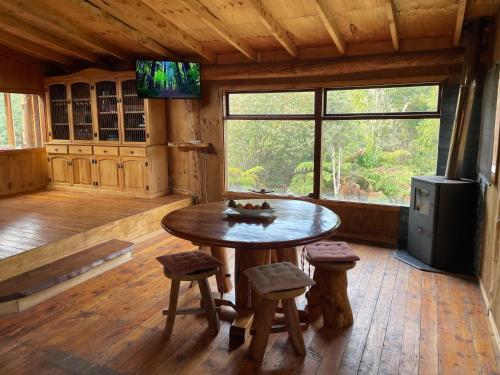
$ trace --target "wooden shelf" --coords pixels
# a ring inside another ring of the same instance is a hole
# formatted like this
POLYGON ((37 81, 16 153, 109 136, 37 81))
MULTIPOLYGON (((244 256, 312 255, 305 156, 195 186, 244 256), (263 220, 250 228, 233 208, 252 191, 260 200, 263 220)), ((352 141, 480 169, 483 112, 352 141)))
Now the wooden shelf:
POLYGON ((206 151, 204 152, 213 153, 213 148, 211 144, 212 143, 175 143, 169 142, 167 147, 175 147, 184 152, 191 151, 201 151, 205 150, 206 151))

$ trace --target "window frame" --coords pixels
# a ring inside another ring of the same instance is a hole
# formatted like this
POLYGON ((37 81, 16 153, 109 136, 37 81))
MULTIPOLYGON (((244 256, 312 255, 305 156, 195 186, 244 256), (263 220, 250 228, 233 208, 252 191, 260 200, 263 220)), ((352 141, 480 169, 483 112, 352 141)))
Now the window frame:
MULTIPOLYGON (((263 89, 241 90, 234 89, 226 90, 222 90, 223 107, 222 113, 224 144, 224 163, 223 168, 224 182, 223 191, 233 193, 242 193, 243 192, 233 191, 228 189, 227 146, 227 133, 226 120, 285 120, 289 121, 298 120, 305 120, 314 121, 314 168, 313 191, 306 197, 319 200, 324 199, 328 201, 338 201, 335 199, 326 199, 321 196, 321 167, 323 124, 324 121, 394 119, 411 119, 440 118, 441 114, 441 110, 442 82, 431 81, 425 82, 402 84, 390 84, 349 86, 335 87, 320 87, 293 89, 263 89), (438 95, 437 110, 429 112, 402 112, 378 113, 326 114, 327 95, 328 91, 339 90, 400 87, 425 86, 432 86, 438 86, 438 95), (314 92, 314 113, 307 115, 264 115, 260 114, 238 115, 230 115, 230 94, 251 93, 251 94, 266 93, 280 93, 282 92, 314 92)), ((352 203, 381 205, 381 203, 348 201, 352 203)), ((299 196, 294 196, 294 198, 304 198, 299 196)), ((390 204, 382 204, 383 205, 395 206, 390 204)), ((283 194, 277 194, 278 197, 283 194)))

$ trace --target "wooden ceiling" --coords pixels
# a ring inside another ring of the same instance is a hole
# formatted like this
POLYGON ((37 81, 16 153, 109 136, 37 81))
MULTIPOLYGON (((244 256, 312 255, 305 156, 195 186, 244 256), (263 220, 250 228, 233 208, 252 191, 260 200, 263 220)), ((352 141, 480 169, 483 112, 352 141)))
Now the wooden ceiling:
POLYGON ((401 51, 444 49, 459 45, 463 22, 483 16, 495 16, 499 10, 500 0, 219 0, 0 0, 0 45, 48 63, 65 66, 90 65, 106 65, 131 62, 137 58, 193 59, 206 63, 225 63, 303 59, 401 51))

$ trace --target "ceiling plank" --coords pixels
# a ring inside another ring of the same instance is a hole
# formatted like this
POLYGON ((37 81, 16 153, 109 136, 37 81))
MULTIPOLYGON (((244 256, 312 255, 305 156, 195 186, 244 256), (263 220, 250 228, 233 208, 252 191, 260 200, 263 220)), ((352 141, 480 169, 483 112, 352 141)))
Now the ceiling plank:
POLYGON ((0 15, 0 29, 7 32, 32 41, 35 43, 50 49, 57 51, 66 55, 71 55, 88 61, 96 64, 100 59, 94 54, 84 50, 79 45, 69 42, 58 36, 47 32, 46 30, 39 28, 19 19, 13 17, 2 12, 0 15))
POLYGON ((287 30, 284 29, 279 23, 265 7, 261 0, 247 0, 257 12, 258 16, 261 21, 291 56, 298 58, 299 54, 299 50, 297 46, 294 42, 289 36, 287 30))
POLYGON ((453 37, 453 44, 454 46, 458 46, 460 42, 461 33, 463 25, 464 18, 467 5, 467 0, 459 0, 458 5, 457 11, 457 15, 453 37))
POLYGON ((334 76, 355 73, 374 72, 395 69, 413 69, 430 67, 447 66, 462 64, 464 60, 463 50, 457 49, 447 49, 427 52, 392 53, 379 55, 371 55, 369 59, 365 56, 356 56, 342 57, 321 61, 285 61, 263 64, 258 63, 248 64, 222 64, 205 66, 202 72, 202 80, 237 80, 260 79, 318 77, 334 76))
POLYGON ((328 1, 324 0, 312 0, 315 2, 318 13, 323 23, 334 43, 338 49, 341 55, 346 55, 346 45, 343 37, 337 27, 333 16, 329 10, 327 5, 328 1))
POLYGON ((248 58, 252 60, 257 60, 257 52, 239 36, 228 28, 228 27, 212 14, 208 8, 207 8, 197 0, 181 0, 183 4, 200 16, 204 23, 211 28, 235 48, 245 55, 248 58))
POLYGON ((19 18, 23 19, 43 29, 53 33, 63 35, 64 37, 86 45, 98 51, 115 57, 126 62, 128 58, 124 51, 118 49, 111 45, 100 40, 91 34, 78 27, 62 13, 57 13, 57 4, 49 0, 36 1, 28 0, 0 0, 0 5, 7 13, 19 18))
POLYGON ((389 25, 392 42, 395 51, 399 51, 400 46, 399 45, 399 38, 400 40, 399 34, 397 16, 396 6, 395 5, 394 0, 386 0, 385 5, 386 13, 389 25))
POLYGON ((177 59, 179 56, 138 31, 93 5, 84 0, 66 0, 80 7, 83 11, 91 14, 102 22, 106 23, 117 29, 123 36, 130 40, 143 46, 156 55, 169 58, 177 59))
POLYGON ((175 43, 181 43, 210 62, 216 62, 216 55, 205 47, 198 41, 169 21, 145 3, 139 0, 105 0, 89 0, 95 5, 117 18, 147 35, 163 45, 167 47, 175 43))
POLYGON ((39 59, 52 61, 64 65, 70 65, 73 61, 65 55, 58 53, 44 47, 31 42, 28 40, 20 38, 7 32, 3 32, 0 40, 0 44, 34 57, 39 59))

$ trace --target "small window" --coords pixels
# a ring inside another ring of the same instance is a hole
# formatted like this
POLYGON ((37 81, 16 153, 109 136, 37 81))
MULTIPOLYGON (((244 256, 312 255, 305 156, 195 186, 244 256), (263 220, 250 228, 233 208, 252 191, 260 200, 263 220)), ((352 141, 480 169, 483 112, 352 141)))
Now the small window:
POLYGON ((326 115, 359 114, 394 114, 417 113, 433 113, 437 114, 439 110, 439 85, 422 85, 418 86, 381 87, 371 88, 343 89, 327 90, 326 99, 326 115))
POLYGON ((288 91, 286 92, 270 92, 248 93, 229 93, 227 103, 228 106, 227 115, 314 115, 314 103, 315 95, 314 91, 288 91))
POLYGON ((43 119, 43 99, 38 95, 6 93, 0 93, 0 149, 9 149, 38 147, 42 146, 41 122, 43 119))

